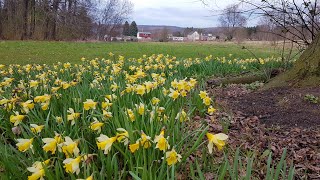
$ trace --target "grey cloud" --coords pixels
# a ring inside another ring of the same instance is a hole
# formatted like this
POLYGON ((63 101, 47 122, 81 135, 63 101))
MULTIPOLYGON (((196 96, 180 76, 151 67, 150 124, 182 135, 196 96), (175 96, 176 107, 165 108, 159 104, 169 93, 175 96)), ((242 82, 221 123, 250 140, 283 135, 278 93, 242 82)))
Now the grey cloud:
POLYGON ((141 24, 156 25, 169 25, 185 27, 191 27, 189 26, 198 27, 210 27, 215 26, 218 24, 217 19, 217 17, 207 17, 211 14, 207 10, 199 8, 181 8, 166 7, 162 8, 149 8, 137 9, 134 13, 133 19, 137 21, 137 22, 141 24))

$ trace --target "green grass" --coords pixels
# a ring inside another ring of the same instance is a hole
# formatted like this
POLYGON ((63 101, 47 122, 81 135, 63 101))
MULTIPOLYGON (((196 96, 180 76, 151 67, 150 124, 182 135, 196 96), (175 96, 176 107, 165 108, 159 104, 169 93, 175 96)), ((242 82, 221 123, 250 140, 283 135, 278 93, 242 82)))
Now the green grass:
MULTIPOLYGON (((222 162, 217 164, 217 157, 208 155, 206 133, 209 128, 206 121, 198 121, 196 126, 178 118, 185 111, 185 120, 194 116, 198 115, 204 118, 210 104, 214 106, 214 100, 208 104, 204 103, 199 94, 205 83, 204 78, 213 75, 222 76, 232 74, 238 74, 244 70, 253 72, 283 66, 283 62, 273 59, 240 61, 231 59, 252 57, 249 52, 234 44, 227 43, 215 44, 185 43, 82 43, 60 42, 21 42, 7 41, 0 43, 0 64, 27 63, 51 64, 58 61, 65 62, 78 62, 82 65, 70 65, 62 63, 56 66, 44 65, 21 66, 17 65, 5 66, 1 68, 0 85, 0 99, 11 100, 0 106, 0 179, 20 179, 33 174, 26 169, 37 161, 51 160, 49 164, 44 168, 47 179, 69 179, 84 178, 94 173, 94 179, 105 179, 109 177, 116 179, 124 179, 132 177, 134 179, 173 179, 178 173, 186 175, 186 179, 203 179, 207 172, 213 173, 220 179, 237 179, 244 171, 246 177, 254 177, 256 171, 267 169, 266 174, 271 178, 285 176, 287 165, 284 161, 284 156, 277 166, 271 165, 272 160, 269 154, 268 166, 262 168, 254 166, 254 156, 244 156, 237 150, 233 162, 226 158, 222 162), (114 142, 108 155, 104 154, 97 144, 99 133, 92 130, 91 124, 96 118, 105 124, 100 132, 112 137, 118 137, 117 128, 121 127, 127 130, 130 144, 141 141, 142 131, 152 139, 165 127, 165 133, 166 140, 182 157, 180 162, 172 166, 167 165, 165 152, 159 151, 156 147, 156 143, 151 141, 150 148, 141 147, 136 152, 132 153, 129 146, 120 142, 114 142), (79 166, 81 170, 79 175, 67 173, 63 162, 68 156, 58 151, 53 154, 43 149, 44 143, 42 138, 51 138, 55 136, 55 131, 64 138, 69 136, 76 141, 82 155, 95 154, 92 162, 82 159, 79 166), (179 58, 175 61, 169 56, 154 56, 130 61, 121 57, 116 57, 112 60, 89 60, 96 57, 108 57, 109 51, 129 57, 140 57, 144 54, 148 55, 160 53, 171 54, 179 58), (50 94, 50 103, 48 111, 42 108, 43 104, 37 102, 28 112, 22 108, 21 104, 44 94, 50 94), (170 95, 165 95, 163 88, 170 89, 179 87, 189 89, 188 96, 175 99, 170 95), (29 150, 22 152, 16 146, 19 138, 26 139, 34 138, 34 153, 29 150), (11 116, 17 111, 26 116, 19 126, 22 134, 14 134, 11 116), (69 107, 80 113, 79 118, 73 126, 67 118, 70 114, 69 107), (114 104, 107 108, 101 107, 106 94, 115 94, 118 98, 109 99, 114 104), (142 94, 138 94, 137 87, 146 84, 154 83, 154 89, 142 94), (92 99, 98 103, 97 108, 87 111, 83 106, 86 99, 92 99), (37 134, 31 130, 31 122, 44 126, 43 132, 37 134), (228 56, 233 53, 232 58, 201 58, 210 54, 217 56, 228 56), (145 105, 146 110, 140 115, 137 105, 141 103, 145 105), (126 109, 132 109, 136 120, 132 121, 126 109), (198 79, 198 86, 191 86, 191 77, 198 79), (153 97, 157 97, 161 100, 158 105, 151 104, 153 97), (113 117, 104 117, 103 110, 111 112, 113 117), (35 87, 31 87, 30 80, 35 80, 40 84, 35 87), (62 87, 58 92, 54 92, 50 89, 56 86, 62 87), (116 83, 120 88, 112 90, 110 86, 116 83), (201 59, 181 59, 184 57, 198 57, 201 59), (63 84, 75 84, 68 88, 63 88, 63 84), (63 122, 56 122, 56 116, 61 117, 63 122), (129 91, 123 91, 130 86, 135 89, 129 91), (189 159, 191 155, 196 158, 193 163, 189 159), (88 60, 79 62, 84 55, 88 60), (157 111, 158 107, 163 107, 163 111, 157 111), (138 78, 142 71, 146 74, 138 78), (190 166, 190 172, 185 168, 190 166), (132 70, 132 66, 139 67, 132 70), (175 87, 174 83, 180 84, 175 87)), ((276 51, 271 51, 271 47, 266 47, 249 45, 257 56, 264 57, 276 55, 276 51)), ((232 149, 226 149, 226 157, 232 156, 232 149)), ((291 169, 293 175, 293 165, 291 169)))
MULTIPOLYGON (((0 64, 11 64, 15 63, 20 64, 36 63, 43 64, 43 63, 52 64, 59 61, 62 62, 69 62, 74 63, 79 62, 81 57, 92 58, 99 58, 108 57, 107 53, 112 52, 117 55, 121 55, 128 57, 138 58, 145 54, 148 55, 164 53, 162 54, 169 54, 181 58, 195 58, 197 57, 202 58, 211 54, 217 57, 227 56, 231 54, 236 58, 250 58, 254 57, 248 50, 242 49, 242 45, 231 43, 219 42, 208 44, 210 43, 156 43, 154 42, 144 43, 96 42, 59 42, 37 41, 0 41, 0 64)), ((282 48, 272 46, 268 44, 250 44, 244 45, 257 56, 263 58, 273 56, 280 56, 280 49, 282 48)))

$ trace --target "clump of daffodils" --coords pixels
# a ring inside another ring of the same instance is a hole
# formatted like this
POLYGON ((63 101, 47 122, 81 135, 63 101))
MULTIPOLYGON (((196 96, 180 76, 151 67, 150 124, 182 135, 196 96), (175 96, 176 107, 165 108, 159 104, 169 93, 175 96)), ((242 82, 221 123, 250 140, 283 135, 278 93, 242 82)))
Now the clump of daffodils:
MULTIPOLYGON (((40 64, 14 65, 0 65, 0 118, 3 125, 0 129, 10 134, 3 133, 6 138, 15 140, 17 152, 21 153, 17 158, 23 156, 38 160, 27 168, 30 173, 27 179, 39 179, 50 178, 49 174, 54 173, 52 167, 63 167, 65 178, 82 178, 93 179, 95 172, 102 170, 101 164, 109 163, 111 159, 116 159, 123 169, 131 171, 131 167, 139 167, 141 162, 148 163, 150 158, 145 162, 141 160, 147 155, 155 159, 150 159, 153 164, 146 164, 149 173, 161 163, 154 163, 161 160, 168 167, 180 163, 185 152, 178 144, 185 143, 188 136, 183 129, 190 121, 190 117, 193 112, 207 112, 210 116, 215 113, 214 99, 205 91, 198 91, 198 80, 188 77, 191 67, 200 65, 204 66, 209 62, 238 66, 243 69, 250 63, 266 64, 273 60, 261 59, 231 60, 227 58, 214 58, 210 56, 203 58, 192 58, 182 59, 162 54, 149 56, 145 55, 140 58, 127 58, 111 53, 104 59, 90 59, 82 58, 79 64, 57 62, 53 65, 40 64)), ((228 136, 222 133, 215 134, 207 133, 209 154, 213 152, 215 148, 220 151, 225 147, 228 136)), ((198 131, 190 134, 197 137, 198 131)))

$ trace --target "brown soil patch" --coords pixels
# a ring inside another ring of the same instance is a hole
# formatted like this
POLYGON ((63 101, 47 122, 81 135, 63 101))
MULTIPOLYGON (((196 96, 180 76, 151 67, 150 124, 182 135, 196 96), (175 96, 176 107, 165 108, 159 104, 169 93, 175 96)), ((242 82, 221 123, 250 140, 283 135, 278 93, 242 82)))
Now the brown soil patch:
MULTIPOLYGON (((216 113, 214 118, 219 121, 209 122, 211 132, 217 132, 221 131, 218 127, 226 115, 231 120, 228 134, 229 138, 228 145, 233 149, 240 148, 242 152, 250 151, 260 155, 267 150, 271 150, 274 159, 279 160, 284 149, 287 148, 287 163, 293 162, 295 169, 295 179, 320 179, 320 103, 314 104, 304 99, 306 94, 311 94, 320 98, 320 87, 316 88, 280 88, 263 91, 254 91, 248 90, 244 85, 228 85, 230 86, 211 88, 206 90, 214 96, 218 106, 220 106, 220 112, 216 113)), ((254 172, 255 177, 264 178, 265 172, 263 169, 265 165, 262 160, 261 164, 253 164, 257 169, 261 169, 261 172, 254 172)))
POLYGON ((269 90, 252 92, 248 90, 243 86, 239 85, 232 85, 225 88, 211 90, 212 93, 215 94, 217 101, 227 106, 232 112, 241 111, 246 116, 257 116, 261 122, 266 124, 268 126, 280 125, 282 127, 304 127, 306 128, 320 126, 320 87, 308 88, 278 88, 269 90), (306 94, 311 94, 319 98, 319 102, 316 104, 310 102, 304 99, 306 94))

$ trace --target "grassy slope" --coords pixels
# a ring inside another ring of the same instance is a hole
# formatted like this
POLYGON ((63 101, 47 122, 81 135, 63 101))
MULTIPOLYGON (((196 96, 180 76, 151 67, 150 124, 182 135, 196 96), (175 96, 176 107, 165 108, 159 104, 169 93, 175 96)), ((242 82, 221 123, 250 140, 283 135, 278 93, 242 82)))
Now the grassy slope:
MULTIPOLYGON (((92 58, 97 58, 108 57, 107 53, 112 52, 118 55, 123 55, 127 57, 140 57, 144 54, 149 55, 162 53, 165 54, 169 54, 179 58, 200 57, 204 57, 211 54, 219 57, 233 54, 233 57, 242 58, 248 58, 254 56, 246 50, 242 49, 242 45, 227 43, 215 43, 211 44, 205 43, 117 43, 95 42, 62 42, 32 41, 0 41, 0 64, 7 64, 16 63, 20 64, 35 63, 43 64, 44 63, 51 64, 59 61, 64 62, 72 62, 74 63, 79 61, 81 57, 92 58)), ((256 56, 260 57, 279 56, 278 49, 265 44, 250 44, 245 46, 250 49, 256 56)))

